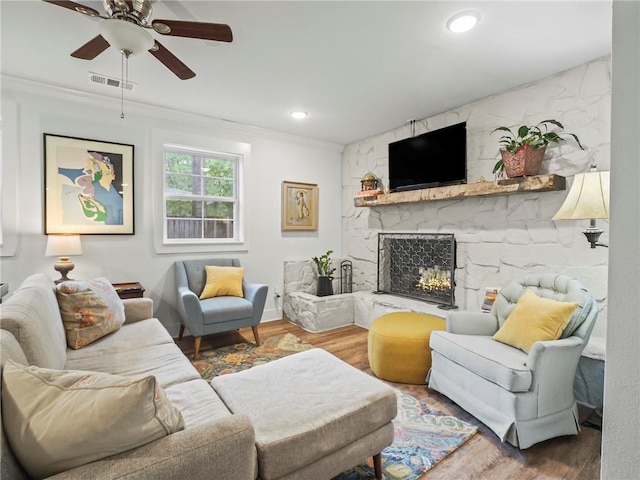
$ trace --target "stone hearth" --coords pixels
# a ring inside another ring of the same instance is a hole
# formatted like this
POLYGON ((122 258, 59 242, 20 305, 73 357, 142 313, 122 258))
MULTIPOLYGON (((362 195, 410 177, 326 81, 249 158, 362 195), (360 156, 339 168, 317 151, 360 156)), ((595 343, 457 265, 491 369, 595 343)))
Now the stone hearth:
MULTIPOLYGON (((368 329, 375 318, 387 313, 398 311, 410 311, 430 314, 442 318, 446 316, 445 311, 425 302, 396 296, 363 291, 323 297, 315 296, 315 276, 311 261, 284 262, 284 282, 283 317, 307 331, 315 333, 354 324, 368 329)), ((338 281, 337 278, 334 282, 334 290, 338 281)))

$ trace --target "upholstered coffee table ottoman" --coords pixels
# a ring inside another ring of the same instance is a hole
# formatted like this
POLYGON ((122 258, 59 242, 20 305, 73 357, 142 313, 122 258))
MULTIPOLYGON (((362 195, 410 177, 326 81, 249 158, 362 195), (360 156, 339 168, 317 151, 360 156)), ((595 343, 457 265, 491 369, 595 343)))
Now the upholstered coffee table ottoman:
POLYGON ((380 452, 393 442, 393 427, 391 420, 396 416, 397 404, 395 391, 384 383, 356 369, 324 350, 312 349, 240 372, 214 378, 210 383, 232 413, 243 413, 249 416, 255 431, 259 478, 263 480, 285 479, 326 480, 362 463, 373 455, 377 478, 381 478, 380 452))
POLYGON ((413 312, 393 312, 382 316, 373 321, 368 334, 368 359, 372 371, 376 376, 385 380, 401 383, 416 384, 425 384, 427 374, 431 366, 431 349, 429 345, 430 337, 432 330, 446 330, 446 321, 441 318, 426 314, 413 312))

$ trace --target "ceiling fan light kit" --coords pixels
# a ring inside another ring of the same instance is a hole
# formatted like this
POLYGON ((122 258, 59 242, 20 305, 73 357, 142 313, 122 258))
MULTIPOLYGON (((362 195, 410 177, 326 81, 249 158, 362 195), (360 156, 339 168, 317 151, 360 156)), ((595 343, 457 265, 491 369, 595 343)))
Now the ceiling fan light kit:
POLYGON ((106 19, 101 22, 100 27, 100 33, 109 44, 126 56, 133 55, 149 50, 153 47, 155 42, 151 34, 147 31, 134 24, 124 20, 116 19, 106 19))

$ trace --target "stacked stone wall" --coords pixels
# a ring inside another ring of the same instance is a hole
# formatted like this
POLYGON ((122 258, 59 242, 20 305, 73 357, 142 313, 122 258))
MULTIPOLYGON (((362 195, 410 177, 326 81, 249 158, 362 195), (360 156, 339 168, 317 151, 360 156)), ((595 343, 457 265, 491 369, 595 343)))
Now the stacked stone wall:
MULTIPOLYGON (((485 287, 499 286, 511 279, 532 272, 556 272, 571 275, 581 280, 598 300, 600 307, 599 321, 594 331, 594 337, 605 337, 608 252, 606 248, 591 249, 582 232, 589 221, 551 221, 552 217, 565 199, 568 191, 519 194, 485 198, 481 197, 380 207, 354 207, 353 199, 360 188, 360 180, 365 173, 372 172, 388 185, 388 143, 408 137, 411 130, 409 125, 348 145, 343 153, 343 256, 353 261, 354 291, 371 291, 376 289, 377 233, 382 232, 413 232, 454 233, 457 243, 456 304, 465 309, 478 310, 482 304, 485 287)), ((540 173, 554 173, 567 177, 569 186, 575 174, 587 171, 591 162, 596 162, 599 169, 608 170, 610 163, 610 131, 611 83, 610 58, 606 57, 528 85, 416 122, 416 135, 463 121, 467 121, 467 147, 468 183, 484 179, 493 180, 492 167, 499 158, 498 135, 490 132, 497 126, 516 126, 534 123, 550 118, 560 120, 568 131, 577 134, 587 150, 582 151, 570 140, 549 148, 540 173)), ((606 231, 600 241, 608 243, 608 221, 599 220, 598 225, 606 231)))

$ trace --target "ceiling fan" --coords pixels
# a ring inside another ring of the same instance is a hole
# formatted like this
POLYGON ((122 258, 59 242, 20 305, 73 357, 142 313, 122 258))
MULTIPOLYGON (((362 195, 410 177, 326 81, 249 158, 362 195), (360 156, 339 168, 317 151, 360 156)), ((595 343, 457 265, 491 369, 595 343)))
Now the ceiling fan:
POLYGON ((150 21, 152 10, 151 0, 102 0, 106 15, 102 15, 95 9, 72 1, 60 0, 44 0, 42 1, 69 9, 91 17, 98 17, 103 19, 100 25, 100 34, 95 37, 70 54, 73 57, 86 60, 93 60, 110 46, 118 49, 126 59, 131 55, 147 50, 178 77, 183 80, 195 77, 195 73, 160 43, 152 37, 148 30, 152 30, 162 35, 226 42, 232 42, 233 36, 229 25, 212 23, 172 20, 161 20, 157 19, 150 21))

